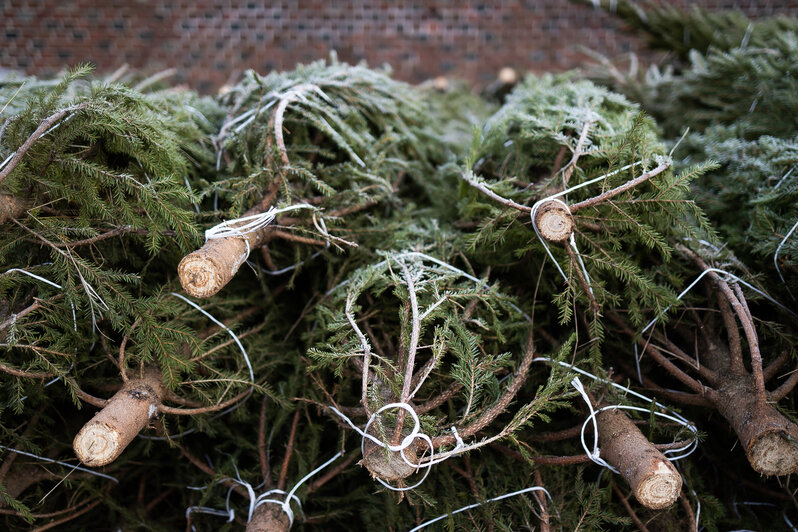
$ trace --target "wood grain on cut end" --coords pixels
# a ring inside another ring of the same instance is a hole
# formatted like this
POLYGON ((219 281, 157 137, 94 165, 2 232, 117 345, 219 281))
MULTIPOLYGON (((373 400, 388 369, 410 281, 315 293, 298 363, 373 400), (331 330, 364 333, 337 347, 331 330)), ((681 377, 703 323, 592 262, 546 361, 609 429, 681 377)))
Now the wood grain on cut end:
MULTIPOLYGON (((391 451, 367 439, 364 448, 364 457, 359 463, 369 471, 373 478, 379 478, 387 482, 394 482, 409 477, 417 471, 417 468, 407 463, 402 457, 400 452, 396 451, 391 451)), ((412 444, 404 450, 404 455, 410 463, 415 463, 418 461, 416 448, 416 444, 412 444)))
POLYGON ((772 405, 768 403, 761 404, 757 401, 753 376, 748 375, 730 375, 724 383, 717 388, 718 396, 715 406, 735 431, 742 444, 752 468, 760 474, 781 476, 798 472, 798 427, 784 416, 772 405))
POLYGON ((681 492, 682 484, 682 477, 670 461, 664 459, 649 469, 649 475, 640 482, 634 492, 636 498, 641 504, 650 509, 656 510, 666 508, 672 505, 678 498, 681 492))
POLYGON ((795 439, 795 434, 791 435, 787 427, 783 430, 776 430, 760 435, 756 440, 752 442, 747 452, 749 461, 755 471, 761 474, 781 476, 798 472, 798 440, 795 439))
POLYGON ((534 222, 542 237, 548 241, 553 242, 564 242, 568 240, 573 232, 574 224, 572 215, 566 206, 558 201, 551 200, 543 203, 538 207, 535 213, 534 222))
POLYGON ((83 464, 93 467, 97 467, 109 464, 121 454, 120 443, 120 434, 114 427, 102 422, 92 420, 84 426, 74 439, 73 446, 76 455, 83 464))
POLYGON ((210 297, 217 293, 233 279, 241 264, 247 259, 247 242, 239 237, 227 237, 208 240, 202 248, 184 257, 178 266, 178 274, 183 289, 191 296, 202 298, 210 297))
POLYGON ((127 446, 149 422, 153 415, 157 414, 163 391, 160 371, 148 368, 142 378, 128 381, 108 402, 78 433, 73 442, 73 449, 82 463, 91 467, 99 467, 109 464, 118 458, 127 446))
MULTIPOLYGON (((290 520, 287 514, 285 513, 280 505, 273 503, 266 503, 259 506, 255 509, 249 522, 246 527, 246 532, 289 532, 291 525, 290 520)), ((278 495, 272 498, 279 499, 278 495)))
POLYGON ((596 416, 598 427, 600 451, 601 457, 618 470, 631 487, 636 498, 642 505, 650 509, 658 510, 668 507, 676 501, 681 491, 682 479, 678 471, 665 457, 643 434, 622 410, 609 409, 601 412, 596 416))

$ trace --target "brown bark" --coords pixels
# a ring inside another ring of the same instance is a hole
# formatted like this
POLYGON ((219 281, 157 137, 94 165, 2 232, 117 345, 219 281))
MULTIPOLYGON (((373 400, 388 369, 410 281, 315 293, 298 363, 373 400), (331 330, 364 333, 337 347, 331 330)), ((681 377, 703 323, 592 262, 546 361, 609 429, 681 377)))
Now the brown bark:
POLYGON ((253 513, 252 517, 246 527, 246 532, 289 532, 291 524, 288 515, 283 511, 281 506, 274 503, 265 503, 257 507, 253 513))
POLYGON ((717 388, 718 400, 714 402, 717 409, 729 423, 740 439, 750 464, 757 473, 768 475, 786 475, 798 472, 798 427, 783 416, 769 403, 761 403, 757 401, 754 379, 749 375, 731 375, 717 388))
POLYGON ((631 487, 637 500, 644 506, 653 510, 663 509, 673 504, 681 492, 682 480, 681 476, 674 466, 666 459, 621 410, 610 409, 600 412, 596 417, 598 426, 600 453, 602 458, 618 470, 631 487))
POLYGON ((80 461, 89 467, 97 467, 109 464, 119 457, 125 448, 158 412, 164 391, 161 372, 154 368, 148 368, 140 379, 130 379, 79 432, 74 439, 73 448, 80 461))
POLYGON ((559 201, 551 200, 541 204, 536 210, 535 215, 534 222, 540 233, 543 238, 551 242, 564 242, 568 240, 573 232, 574 224, 573 218, 567 207, 559 201))
POLYGON ((0 194, 0 224, 4 223, 9 220, 21 217, 25 212, 27 205, 25 201, 12 195, 4 194, 0 194))

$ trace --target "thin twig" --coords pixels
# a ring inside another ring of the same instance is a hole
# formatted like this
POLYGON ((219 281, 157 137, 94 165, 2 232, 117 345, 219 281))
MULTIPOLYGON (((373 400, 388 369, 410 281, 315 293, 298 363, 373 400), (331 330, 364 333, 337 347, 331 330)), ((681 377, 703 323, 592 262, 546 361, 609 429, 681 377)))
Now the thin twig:
POLYGON ((613 491, 617 496, 626 510, 628 515, 630 516, 640 532, 649 532, 648 528, 644 524, 637 515, 634 510, 631 506, 628 501, 628 496, 624 496, 620 489, 615 482, 612 482, 612 487, 613 491))
POLYGON ((158 407, 158 411, 166 414, 183 415, 195 415, 214 412, 224 409, 236 403, 253 392, 251 389, 247 389, 229 400, 216 405, 198 408, 186 409, 174 408, 162 405, 158 407))
MULTIPOLYGON (((540 522, 541 528, 541 532, 550 532, 550 517, 548 509, 548 502, 544 492, 536 491, 532 493, 536 499, 541 509, 540 522)), ((537 468, 534 473, 535 484, 543 488, 544 486, 541 473, 537 468)))
POLYGON ((652 170, 617 187, 592 198, 583 201, 569 206, 569 209, 572 214, 582 209, 593 206, 597 204, 612 198, 658 175, 671 166, 671 163, 666 161, 662 163, 652 170))
POLYGON ((469 172, 465 172, 460 175, 464 181, 484 194, 494 200, 504 205, 526 213, 532 213, 532 208, 517 203, 512 200, 504 198, 491 190, 483 184, 478 182, 472 178, 473 174, 469 172))
POLYGON ((0 182, 1 184, 16 167, 30 148, 45 132, 57 122, 72 112, 85 108, 88 104, 84 103, 65 108, 60 110, 43 120, 40 124, 17 151, 6 166, 0 172, 0 182))
POLYGON ((579 157, 583 154, 582 149, 588 135, 588 132, 593 122, 591 120, 587 120, 584 125, 571 159, 564 168, 563 181, 566 187, 572 174, 576 167, 579 157))
POLYGON ((777 402, 783 398, 793 390, 798 384, 798 369, 794 369, 789 378, 777 388, 770 393, 770 401, 777 402))
POLYGON ((277 488, 279 490, 284 490, 286 483, 288 468, 291 456, 293 451, 298 423, 300 416, 301 410, 297 408, 293 419, 288 442, 278 481, 277 488))
POLYGON ((265 432, 266 416, 267 410, 266 408, 268 396, 264 395, 261 406, 260 413, 258 436, 258 450, 261 473, 265 485, 268 489, 271 483, 270 474, 270 469, 267 457, 265 432))
POLYGON ((341 462, 334 468, 329 471, 324 475, 319 477, 308 485, 305 495, 308 495, 321 487, 343 471, 359 456, 359 451, 353 451, 350 455, 341 462))
POLYGON ((718 298, 718 303, 727 333, 730 355, 729 359, 731 371, 737 375, 741 375, 745 373, 742 349, 742 344, 738 328, 733 313, 731 306, 726 298, 718 298))

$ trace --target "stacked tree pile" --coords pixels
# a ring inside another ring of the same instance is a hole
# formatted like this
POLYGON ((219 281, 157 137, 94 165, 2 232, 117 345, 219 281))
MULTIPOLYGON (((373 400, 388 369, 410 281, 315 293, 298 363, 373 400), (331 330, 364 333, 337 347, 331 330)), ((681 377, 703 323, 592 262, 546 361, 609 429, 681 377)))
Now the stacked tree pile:
MULTIPOLYGON (((267 76, 252 72, 217 97, 202 97, 189 90, 90 78, 87 69, 76 69, 61 80, 5 79, 0 86, 4 109, 0 136, 0 409, 0 513, 7 529, 238 530, 598 529, 681 530, 734 526, 777 527, 794 516, 784 478, 798 470, 798 427, 791 420, 796 315, 788 307, 796 287, 792 126, 778 96, 786 82, 756 61, 789 69, 789 21, 754 26, 742 51, 733 42, 699 43, 699 52, 680 51, 667 83, 647 84, 613 73, 628 97, 573 75, 526 77, 495 107, 458 84, 407 86, 381 71, 330 60, 267 76), (758 79, 756 109, 710 94, 735 66, 758 79), (674 150, 685 125, 695 128, 674 150)), ((691 17, 667 10, 661 20, 688 27, 691 17)), ((620 13, 639 13, 621 3, 620 13)))

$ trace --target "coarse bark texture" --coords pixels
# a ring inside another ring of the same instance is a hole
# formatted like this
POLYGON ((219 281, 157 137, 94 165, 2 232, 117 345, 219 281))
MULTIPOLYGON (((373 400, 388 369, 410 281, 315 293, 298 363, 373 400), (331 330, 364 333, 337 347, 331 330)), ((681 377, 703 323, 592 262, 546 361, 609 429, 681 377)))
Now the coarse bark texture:
POLYGON ((600 453, 602 458, 619 470, 632 489, 637 500, 644 506, 653 510, 663 509, 671 505, 678 499, 682 485, 682 478, 674 466, 654 446, 621 410, 609 409, 601 412, 595 417, 598 425, 600 453))
POLYGON ((770 404, 757 403, 753 376, 747 375, 732 375, 724 380, 717 390, 717 398, 714 402, 717 409, 726 419, 739 437, 752 468, 760 474, 771 475, 786 475, 798 472, 798 427, 783 416, 770 404))
POLYGON ((574 225, 573 218, 567 207, 560 202, 552 200, 541 204, 536 210, 534 221, 542 237, 551 242, 564 242, 568 240, 572 234, 574 225))
MULTIPOLYGON (((233 279, 241 264, 247 259, 247 242, 246 237, 227 237, 208 240, 200 249, 191 253, 183 258, 179 264, 178 269, 179 278, 182 286, 187 293, 194 297, 205 298, 211 297, 217 293, 233 279)), ((253 249, 252 242, 249 249, 253 249)))
POLYGON ((104 466, 114 461, 141 430, 145 428, 152 417, 157 414, 164 388, 160 371, 148 367, 141 379, 131 379, 112 397, 101 411, 96 414, 77 434, 73 443, 74 451, 83 464, 92 467, 104 466))
POLYGON ((12 195, 0 194, 0 223, 4 223, 9 220, 17 218, 25 214, 26 204, 23 200, 12 195))
MULTIPOLYGON (((400 451, 391 451, 367 439, 364 448, 364 458, 360 461, 360 465, 364 466, 369 471, 373 478, 379 478, 387 482, 394 482, 409 477, 417 471, 417 468, 410 465, 402 458, 400 451)), ((417 454, 417 445, 413 443, 403 451, 407 460, 412 463, 417 463, 418 459, 417 454)))
POLYGON ((246 532, 288 532, 291 526, 288 515, 283 511, 281 506, 273 503, 266 503, 257 507, 253 513, 252 517, 246 527, 246 532))

